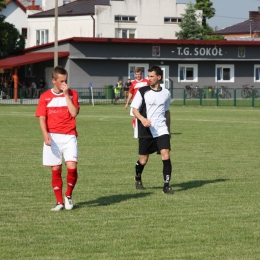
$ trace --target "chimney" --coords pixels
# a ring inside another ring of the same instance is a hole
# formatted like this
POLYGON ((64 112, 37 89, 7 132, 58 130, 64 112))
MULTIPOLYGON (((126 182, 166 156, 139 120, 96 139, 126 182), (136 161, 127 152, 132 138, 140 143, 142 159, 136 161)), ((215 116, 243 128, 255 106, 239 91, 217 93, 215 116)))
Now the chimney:
POLYGON ((26 9, 29 10, 33 10, 42 11, 42 9, 39 5, 35 5, 35 0, 32 0, 31 3, 31 4, 29 7, 28 5, 26 9))

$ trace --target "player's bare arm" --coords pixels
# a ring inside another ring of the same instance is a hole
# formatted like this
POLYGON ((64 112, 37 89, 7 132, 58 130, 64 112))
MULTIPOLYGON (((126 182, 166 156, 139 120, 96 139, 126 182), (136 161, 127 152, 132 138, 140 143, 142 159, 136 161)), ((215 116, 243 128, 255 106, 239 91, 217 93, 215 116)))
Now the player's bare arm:
POLYGON ((136 108, 133 108, 133 113, 136 118, 141 121, 142 125, 145 127, 150 127, 151 125, 151 121, 148 119, 142 116, 136 108))
POLYGON ((46 123, 46 118, 44 116, 40 116, 39 119, 40 127, 42 131, 44 139, 44 143, 49 146, 51 146, 51 142, 52 140, 50 136, 48 135, 46 123))
POLYGON ((129 94, 124 108, 127 109, 130 101, 132 97, 132 93, 129 92, 129 94))
POLYGON ((77 116, 79 112, 78 108, 74 105, 69 95, 69 88, 68 86, 64 81, 62 85, 60 88, 63 92, 66 99, 67 105, 68 105, 68 109, 72 117, 76 117, 77 116))

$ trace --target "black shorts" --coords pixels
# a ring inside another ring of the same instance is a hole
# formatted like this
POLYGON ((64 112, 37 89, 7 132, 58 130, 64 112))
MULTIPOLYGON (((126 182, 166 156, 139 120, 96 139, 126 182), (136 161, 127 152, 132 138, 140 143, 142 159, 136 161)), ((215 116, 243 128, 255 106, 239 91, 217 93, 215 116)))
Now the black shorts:
POLYGON ((156 152, 159 154, 162 149, 167 149, 171 150, 170 143, 170 136, 168 135, 164 135, 154 138, 139 138, 139 155, 144 155, 151 154, 155 152, 156 152))

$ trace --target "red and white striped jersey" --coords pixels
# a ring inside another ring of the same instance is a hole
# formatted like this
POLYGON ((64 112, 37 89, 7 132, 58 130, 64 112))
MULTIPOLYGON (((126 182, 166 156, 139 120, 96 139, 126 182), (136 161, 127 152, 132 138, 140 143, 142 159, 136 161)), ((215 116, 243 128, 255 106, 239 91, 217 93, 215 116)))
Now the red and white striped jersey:
MULTIPOLYGON (((35 117, 45 116, 46 120, 47 131, 50 133, 56 133, 73 135, 77 136, 76 125, 76 120, 69 112, 67 102, 63 93, 56 94, 52 89, 43 93, 40 97, 40 99, 37 107, 35 117)), ((79 109, 80 107, 78 101, 78 95, 76 91, 70 89, 69 92, 70 97, 74 105, 79 109)))
POLYGON ((137 80, 132 81, 130 89, 130 91, 129 91, 132 95, 132 100, 133 100, 136 94, 139 89, 140 88, 145 86, 149 86, 150 84, 149 80, 144 78, 139 81, 137 80))

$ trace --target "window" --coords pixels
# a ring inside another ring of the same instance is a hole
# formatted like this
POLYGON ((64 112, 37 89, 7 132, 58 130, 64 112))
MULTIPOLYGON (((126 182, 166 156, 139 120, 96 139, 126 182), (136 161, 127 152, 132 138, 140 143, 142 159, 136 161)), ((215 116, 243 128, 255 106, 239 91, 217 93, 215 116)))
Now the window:
POLYGON ((38 45, 48 43, 49 39, 48 34, 49 36, 49 31, 47 30, 36 30, 36 45, 38 45))
POLYGON ((178 67, 178 82, 198 82, 198 65, 196 64, 179 64, 178 67))
POLYGON ((152 56, 154 56, 155 58, 155 56, 159 57, 160 55, 160 46, 152 46, 152 56))
POLYGON ((115 22, 136 22, 136 16, 124 16, 116 15, 115 18, 115 22))
POLYGON ((118 38, 135 38, 135 29, 116 29, 115 34, 117 39, 118 38))
POLYGON ((215 81, 218 82, 234 82, 234 65, 223 65, 219 64, 221 65, 216 65, 216 72, 215 81))
POLYGON ((143 72, 143 78, 147 78, 148 74, 148 72, 149 64, 142 64, 134 63, 130 63, 128 66, 128 75, 129 75, 128 77, 132 80, 136 79, 135 78, 135 74, 134 72, 137 67, 140 68, 142 68, 143 72))
POLYGON ((180 23, 182 20, 182 18, 174 17, 165 17, 164 19, 164 23, 180 23))
POLYGON ((260 65, 254 65, 254 82, 260 82, 260 65))
POLYGON ((21 31, 21 33, 25 40, 26 38, 27 40, 27 28, 22 28, 21 31))
POLYGON ((25 77, 32 77, 36 76, 35 66, 34 68, 33 64, 29 64, 31 65, 26 65, 25 68, 25 77))

